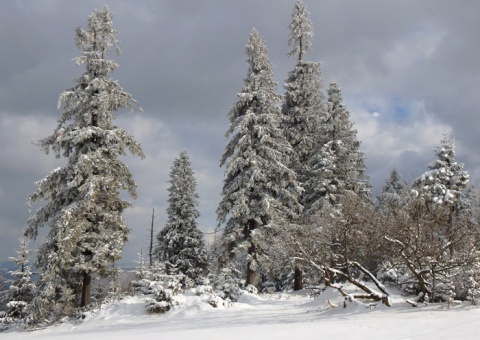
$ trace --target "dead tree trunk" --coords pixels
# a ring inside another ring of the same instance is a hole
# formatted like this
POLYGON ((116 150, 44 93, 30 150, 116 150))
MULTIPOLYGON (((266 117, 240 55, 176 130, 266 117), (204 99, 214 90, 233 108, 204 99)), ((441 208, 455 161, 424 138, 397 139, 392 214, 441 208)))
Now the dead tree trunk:
POLYGON ((149 253, 149 266, 152 267, 153 263, 153 236, 154 218, 154 207, 152 211, 152 216, 150 232, 150 236, 149 253))

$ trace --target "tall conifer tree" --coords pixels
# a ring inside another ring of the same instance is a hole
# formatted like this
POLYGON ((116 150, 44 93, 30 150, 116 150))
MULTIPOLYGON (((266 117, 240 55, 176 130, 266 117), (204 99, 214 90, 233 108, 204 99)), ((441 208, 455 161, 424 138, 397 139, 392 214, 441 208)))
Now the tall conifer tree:
POLYGON ((206 272, 208 257, 205 247, 202 233, 198 230, 197 219, 200 215, 197 209, 198 203, 198 195, 196 192, 196 181, 189 157, 186 151, 182 151, 179 156, 174 162, 170 174, 169 201, 169 205, 167 209, 168 220, 165 228, 158 233, 157 238, 157 246, 156 253, 159 260, 165 263, 167 274, 180 273, 186 275, 195 281, 206 272))
POLYGON ((309 179, 306 184, 305 205, 305 211, 307 215, 311 215, 326 205, 334 205, 338 203, 340 197, 344 195, 347 191, 366 198, 370 196, 370 187, 368 178, 365 174, 365 156, 359 149, 360 143, 357 137, 357 132, 353 127, 353 123, 350 119, 350 114, 343 103, 341 90, 336 83, 331 83, 328 90, 327 107, 327 115, 323 133, 323 140, 318 140, 317 149, 310 161, 312 171, 309 179))
MULTIPOLYGON (((324 101, 324 96, 322 92, 322 79, 320 69, 320 63, 307 61, 303 59, 306 52, 310 49, 312 44, 313 30, 305 4, 301 1, 295 1, 290 28, 289 44, 292 48, 289 52, 289 56, 296 57, 296 64, 293 70, 289 72, 289 76, 284 86, 286 90, 282 110, 284 117, 283 126, 287 140, 294 150, 290 166, 296 173, 299 181, 303 187, 310 176, 309 160, 314 151, 317 140, 321 133, 321 125, 325 120, 326 115, 324 101)), ((295 271, 294 289, 298 290, 303 287, 302 272, 297 264, 295 271)), ((300 197, 300 202, 303 202, 303 197, 300 197)))
POLYGON ((293 218, 302 210, 298 200, 301 189, 296 180, 295 172, 287 167, 292 153, 291 147, 285 138, 280 126, 282 117, 277 105, 280 98, 275 92, 276 84, 273 77, 272 67, 267 55, 267 49, 257 31, 253 28, 246 45, 249 67, 242 91, 238 95, 238 100, 229 113, 230 123, 226 136, 231 137, 221 161, 221 166, 226 165, 226 170, 221 202, 217 210, 219 224, 226 222, 223 238, 224 259, 247 253, 247 284, 253 284, 259 261, 266 252, 266 243, 263 232, 266 228, 270 230, 280 226, 288 218, 293 218))
POLYGON ((316 140, 321 132, 321 125, 324 121, 326 115, 324 101, 324 96, 322 92, 322 79, 320 69, 320 63, 305 61, 304 56, 312 45, 313 30, 305 4, 301 1, 296 1, 291 17, 289 44, 292 48, 289 52, 289 56, 296 57, 296 64, 293 70, 289 72, 289 76, 284 86, 286 90, 282 107, 282 112, 284 116, 284 127, 286 136, 294 151, 291 164, 302 184, 308 177, 308 160, 315 146, 316 140))
POLYGON ((144 157, 140 146, 129 133, 113 125, 115 110, 132 107, 136 101, 115 82, 109 76, 119 65, 106 57, 113 46, 119 54, 117 33, 112 26, 112 14, 107 6, 100 10, 95 10, 89 17, 87 31, 79 27, 76 31, 75 42, 82 54, 74 60, 79 65, 85 65, 86 71, 77 79, 74 87, 66 90, 60 95, 58 107, 63 109, 63 113, 53 134, 39 142, 40 147, 47 153, 52 150, 58 158, 62 156, 67 158, 67 165, 54 170, 42 180, 36 183, 37 189, 28 199, 29 204, 36 202, 45 202, 28 221, 26 234, 36 239, 39 227, 49 227, 49 234, 38 252, 37 263, 40 274, 39 285, 41 293, 35 300, 37 316, 48 314, 54 307, 59 316, 68 305, 88 305, 90 301, 90 287, 92 276, 109 276, 116 272, 112 264, 120 258, 120 253, 127 239, 128 229, 122 216, 123 211, 132 204, 120 198, 120 190, 126 190, 132 198, 136 198, 136 184, 127 166, 117 158, 128 154, 144 157))

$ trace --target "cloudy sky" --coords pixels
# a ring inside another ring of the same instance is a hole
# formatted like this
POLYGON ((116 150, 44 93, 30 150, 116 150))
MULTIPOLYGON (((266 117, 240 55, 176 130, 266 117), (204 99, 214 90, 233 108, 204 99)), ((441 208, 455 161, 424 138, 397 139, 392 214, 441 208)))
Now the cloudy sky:
MULTIPOLYGON (((110 55, 121 65, 113 77, 139 101, 144 112, 120 113, 116 123, 133 134, 145 150, 146 159, 125 158, 138 184, 138 198, 126 216, 131 231, 130 240, 124 251, 123 263, 131 263, 142 249, 146 252, 152 211, 155 207, 155 234, 164 226, 169 172, 174 158, 184 149, 189 152, 197 178, 201 217, 199 223, 204 232, 212 231, 216 224, 215 211, 219 198, 224 174, 218 163, 226 144, 224 136, 228 126, 227 114, 243 84, 247 69, 245 44, 252 28, 256 27, 267 44, 280 93, 284 92, 282 85, 294 63, 287 55, 288 27, 294 0, 129 0, 111 0, 109 5, 114 15, 114 25, 119 33, 121 56, 110 55)), ((315 29, 313 48, 304 59, 321 62, 325 87, 334 80, 342 87, 345 101, 361 140, 374 192, 378 193, 393 166, 408 179, 419 176, 434 157, 433 150, 445 132, 456 139, 457 160, 464 163, 474 183, 480 183, 480 154, 477 149, 480 126, 480 41, 479 0, 416 0, 305 0, 315 29)), ((13 255, 29 215, 25 198, 35 190, 35 182, 66 161, 43 153, 32 143, 51 134, 61 113, 56 107, 59 93, 75 84, 73 80, 84 71, 71 60, 80 54, 73 41, 75 27, 86 27, 89 13, 106 5, 105 1, 31 0, 0 1, 0 262, 13 255)))

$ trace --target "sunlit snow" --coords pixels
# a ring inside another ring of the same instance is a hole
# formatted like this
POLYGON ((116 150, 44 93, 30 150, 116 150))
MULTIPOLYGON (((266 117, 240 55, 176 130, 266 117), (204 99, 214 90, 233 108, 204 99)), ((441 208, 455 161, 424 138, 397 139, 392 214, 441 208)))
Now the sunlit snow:
POLYGON ((195 295, 193 290, 179 297, 181 305, 165 314, 146 314, 143 296, 128 297, 116 303, 103 307, 94 313, 88 314, 83 321, 75 322, 70 321, 32 332, 10 330, 0 334, 4 339, 90 339, 176 339, 244 339, 249 336, 258 339, 319 339, 327 337, 347 339, 477 339, 480 332, 480 308, 465 302, 458 303, 421 305, 415 308, 405 302, 406 298, 393 290, 392 300, 393 306, 389 308, 379 304, 370 307, 357 301, 350 302, 343 309, 343 298, 337 293, 329 289, 315 299, 311 298, 309 292, 265 294, 253 295, 245 292, 236 303, 229 308, 222 306, 214 308, 209 305, 204 297, 195 295))

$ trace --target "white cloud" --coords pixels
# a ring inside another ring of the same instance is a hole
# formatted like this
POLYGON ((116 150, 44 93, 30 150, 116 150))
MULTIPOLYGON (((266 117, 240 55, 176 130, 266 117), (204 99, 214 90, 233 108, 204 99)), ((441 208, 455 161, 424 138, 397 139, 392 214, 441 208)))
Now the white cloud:
MULTIPOLYGON (((356 106, 354 101, 351 105, 352 119, 355 123, 355 127, 358 131, 358 137, 361 142, 361 149, 366 155, 368 167, 367 171, 370 175, 374 188, 374 192, 378 192, 394 166, 404 176, 420 175, 413 172, 424 170, 423 166, 429 162, 434 155, 432 149, 438 145, 444 132, 448 134, 452 131, 451 127, 442 122, 426 109, 423 102, 411 103, 408 108, 408 119, 400 120, 394 118, 394 112, 383 112, 379 115, 372 114, 360 105, 356 106), (419 159, 424 159, 423 163, 418 164, 419 159)), ((387 105, 379 105, 391 110, 393 106, 387 105)))

